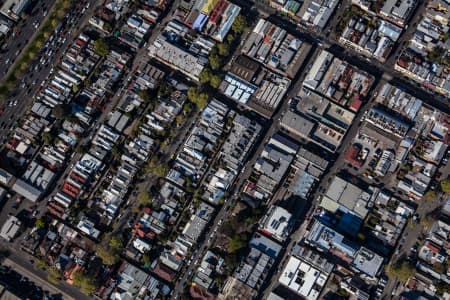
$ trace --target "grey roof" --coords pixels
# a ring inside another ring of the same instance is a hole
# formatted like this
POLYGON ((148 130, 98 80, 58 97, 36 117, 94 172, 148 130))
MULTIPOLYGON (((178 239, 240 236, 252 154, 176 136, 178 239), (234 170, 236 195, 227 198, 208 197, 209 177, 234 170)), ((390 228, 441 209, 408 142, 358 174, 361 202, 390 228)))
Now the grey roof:
POLYGON ((383 263, 383 258, 375 253, 363 247, 357 252, 357 253, 351 265, 356 269, 372 277, 375 277, 380 269, 383 263))
POLYGON ((309 120, 298 114, 291 111, 287 111, 283 117, 281 121, 281 125, 293 133, 300 136, 308 137, 314 129, 315 123, 309 120))
POLYGON ((304 245, 299 244, 295 244, 295 245, 292 249, 292 255, 312 265, 317 268, 324 273, 329 274, 332 272, 334 265, 330 262, 320 253, 315 250, 308 247, 304 245))
POLYGON ((302 157, 321 169, 324 170, 328 167, 329 163, 329 161, 310 151, 304 148, 302 148, 298 151, 297 155, 298 157, 302 157))
POLYGON ((42 193, 42 192, 24 181, 20 179, 17 179, 12 188, 12 190, 24 197, 32 202, 36 202, 40 197, 42 193))

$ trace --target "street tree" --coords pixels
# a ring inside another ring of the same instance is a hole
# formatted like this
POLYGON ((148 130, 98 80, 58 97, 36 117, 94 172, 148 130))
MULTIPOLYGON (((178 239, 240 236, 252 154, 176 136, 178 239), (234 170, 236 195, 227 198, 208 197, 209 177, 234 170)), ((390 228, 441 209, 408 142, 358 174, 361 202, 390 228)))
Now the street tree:
POLYGON ((218 75, 213 75, 210 80, 210 86, 216 89, 219 88, 221 81, 221 77, 218 75))
POLYGON ((386 269, 388 276, 397 278, 400 281, 404 283, 407 282, 408 279, 413 276, 416 272, 415 266, 411 264, 407 261, 401 261, 403 262, 399 262, 392 264, 388 265, 386 269))
POLYGON ((218 53, 220 56, 227 57, 229 54, 229 48, 228 44, 224 43, 220 43, 218 44, 217 45, 218 53))
POLYGON ((450 179, 447 178, 447 179, 442 180, 440 183, 441 190, 445 193, 450 193, 450 179))
POLYGON ((187 92, 188 98, 189 100, 196 105, 199 109, 203 109, 207 105, 208 99, 209 98, 208 94, 201 92, 196 88, 194 87, 192 87, 188 89, 188 94, 187 92))
POLYGON ((244 16, 242 15, 238 15, 232 25, 232 31, 237 34, 242 34, 247 26, 247 22, 244 16))
POLYGON ((82 271, 78 269, 73 275, 73 281, 74 285, 80 288, 85 294, 90 295, 94 293, 97 289, 99 287, 99 283, 97 279, 95 277, 88 275, 82 271))
POLYGON ((242 237, 240 234, 235 234, 231 239, 228 245, 228 250, 230 253, 234 253, 240 250, 246 246, 246 242, 242 237))
POLYGON ((209 63, 210 65, 213 70, 217 70, 220 69, 221 65, 222 65, 222 61, 221 57, 217 54, 210 54, 209 59, 208 57, 209 63))
POLYGON ((146 206, 150 206, 152 203, 152 197, 150 193, 148 191, 144 190, 138 194, 138 200, 141 205, 146 206))
POLYGON ((208 83, 210 81, 212 74, 211 70, 208 68, 206 67, 200 72, 199 77, 199 82, 203 84, 208 83))

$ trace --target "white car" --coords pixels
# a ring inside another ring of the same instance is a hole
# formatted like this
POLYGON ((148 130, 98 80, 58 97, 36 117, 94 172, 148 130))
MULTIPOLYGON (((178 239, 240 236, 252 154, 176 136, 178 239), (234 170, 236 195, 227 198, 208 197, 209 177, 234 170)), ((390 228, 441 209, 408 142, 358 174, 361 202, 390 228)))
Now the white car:
POLYGON ((15 100, 13 104, 15 106, 18 104, 18 100, 15 100))

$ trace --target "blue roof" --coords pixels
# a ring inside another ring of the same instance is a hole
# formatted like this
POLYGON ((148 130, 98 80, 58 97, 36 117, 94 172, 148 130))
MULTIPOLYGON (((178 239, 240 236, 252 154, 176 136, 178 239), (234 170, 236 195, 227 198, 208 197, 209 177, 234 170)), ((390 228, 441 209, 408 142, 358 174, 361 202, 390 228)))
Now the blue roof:
POLYGON ((353 214, 349 213, 345 213, 340 219, 338 226, 338 230, 345 234, 347 234, 351 236, 356 236, 358 232, 361 225, 362 221, 359 217, 353 214))
POLYGON ((198 30, 196 31, 201 31, 203 27, 206 23, 208 19, 208 16, 202 13, 197 17, 193 25, 193 29, 198 30))

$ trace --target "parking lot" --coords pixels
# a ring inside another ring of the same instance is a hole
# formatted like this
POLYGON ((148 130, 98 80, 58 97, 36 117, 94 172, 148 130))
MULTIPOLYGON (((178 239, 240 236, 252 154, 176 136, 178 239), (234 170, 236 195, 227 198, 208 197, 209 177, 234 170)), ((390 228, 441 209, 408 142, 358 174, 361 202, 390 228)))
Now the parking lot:
MULTIPOLYGON (((389 150, 396 149, 400 141, 392 136, 383 135, 379 130, 367 123, 363 123, 360 129, 351 144, 360 150, 357 160, 362 166, 355 166, 349 163, 349 167, 351 167, 351 173, 355 175, 361 175, 375 181, 376 177, 374 170, 384 150, 389 150)), ((390 175, 391 171, 395 171, 399 167, 394 163, 385 177, 384 175, 383 181, 385 182, 390 175)))

